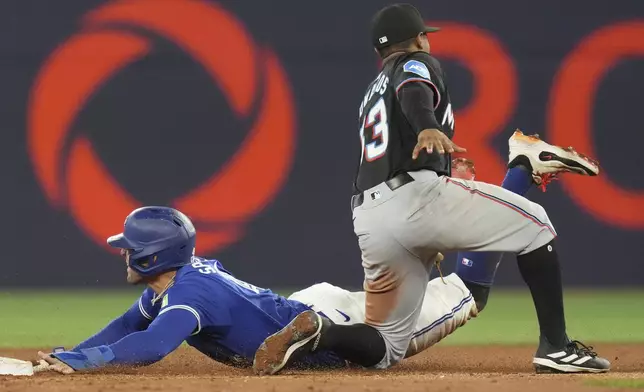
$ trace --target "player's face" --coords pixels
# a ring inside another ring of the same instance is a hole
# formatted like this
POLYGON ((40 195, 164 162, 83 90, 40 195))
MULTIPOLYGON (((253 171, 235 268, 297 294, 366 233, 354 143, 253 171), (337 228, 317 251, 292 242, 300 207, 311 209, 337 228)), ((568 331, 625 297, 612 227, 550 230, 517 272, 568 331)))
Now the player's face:
POLYGON ((142 278, 137 272, 130 268, 129 263, 130 254, 129 250, 123 249, 121 251, 121 255, 124 257, 127 268, 127 282, 131 284, 135 284, 139 283, 143 280, 142 278))

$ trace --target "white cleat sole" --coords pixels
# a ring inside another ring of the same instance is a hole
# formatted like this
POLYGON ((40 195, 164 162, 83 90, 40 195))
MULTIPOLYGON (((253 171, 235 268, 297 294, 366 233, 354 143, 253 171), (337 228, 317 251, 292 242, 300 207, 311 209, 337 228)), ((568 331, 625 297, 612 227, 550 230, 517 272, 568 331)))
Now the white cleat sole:
POLYGON ((585 367, 568 364, 559 364, 551 360, 543 358, 534 358, 533 363, 535 367, 536 372, 540 374, 547 373, 604 373, 609 371, 611 369, 601 369, 585 367))

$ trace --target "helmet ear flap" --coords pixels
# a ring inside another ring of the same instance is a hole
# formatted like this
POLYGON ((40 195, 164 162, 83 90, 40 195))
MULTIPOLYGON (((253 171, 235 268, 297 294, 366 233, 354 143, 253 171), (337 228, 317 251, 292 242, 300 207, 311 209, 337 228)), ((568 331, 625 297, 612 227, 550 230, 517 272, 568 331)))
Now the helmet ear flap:
POLYGON ((155 264, 157 260, 158 256, 156 254, 152 255, 151 255, 135 260, 132 261, 132 264, 134 264, 140 268, 144 269, 144 270, 149 268, 150 266, 155 264))

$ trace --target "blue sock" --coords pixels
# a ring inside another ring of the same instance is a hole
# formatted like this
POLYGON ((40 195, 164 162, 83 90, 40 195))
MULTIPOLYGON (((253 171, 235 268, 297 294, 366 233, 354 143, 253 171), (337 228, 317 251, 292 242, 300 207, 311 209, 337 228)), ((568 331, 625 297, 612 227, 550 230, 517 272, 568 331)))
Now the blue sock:
POLYGON ((495 275, 503 254, 502 252, 459 252, 456 261, 455 273, 465 282, 470 282, 479 285, 489 287, 493 285, 495 275))
MULTIPOLYGON (((492 286, 497 268, 501 260, 503 252, 459 252, 457 256, 455 272, 463 281, 475 283, 484 286, 492 286)), ((524 196, 533 184, 533 180, 530 170, 524 166, 518 165, 508 170, 501 186, 505 189, 517 194, 524 196)))
POLYGON ((501 187, 519 195, 524 196, 528 191, 532 185, 533 181, 531 173, 525 166, 520 165, 512 168, 508 170, 504 179, 501 185, 501 187))

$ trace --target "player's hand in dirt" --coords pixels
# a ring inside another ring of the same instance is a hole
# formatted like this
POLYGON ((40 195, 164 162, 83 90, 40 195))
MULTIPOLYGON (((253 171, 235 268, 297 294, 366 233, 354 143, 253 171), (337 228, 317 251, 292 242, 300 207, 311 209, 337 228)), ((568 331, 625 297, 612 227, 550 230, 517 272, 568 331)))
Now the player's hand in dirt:
POLYGON ((466 152, 466 149, 457 145, 447 137, 444 133, 437 129, 425 129, 418 134, 418 141, 413 151, 412 157, 415 161, 421 152, 424 148, 430 155, 435 149, 439 154, 459 152, 466 152))
POLYGON ((49 363, 48 363, 42 359, 37 359, 39 360, 31 360, 31 361, 33 368, 33 372, 35 373, 47 371, 51 370, 50 367, 49 363))
POLYGON ((74 369, 69 366, 61 361, 55 358, 50 356, 50 354, 42 353, 44 352, 39 351, 38 356, 49 365, 48 370, 54 371, 63 374, 70 374, 75 372, 74 369))

